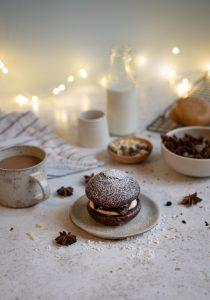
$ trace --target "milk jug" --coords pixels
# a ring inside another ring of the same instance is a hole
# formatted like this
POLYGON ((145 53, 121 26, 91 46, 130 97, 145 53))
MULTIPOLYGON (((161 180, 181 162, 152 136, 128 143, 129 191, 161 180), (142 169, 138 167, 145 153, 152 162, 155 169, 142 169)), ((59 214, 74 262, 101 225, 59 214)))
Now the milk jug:
POLYGON ((109 130, 111 134, 119 136, 128 135, 134 133, 137 128, 138 106, 138 101, 135 70, 134 71, 133 65, 131 49, 126 46, 119 46, 111 48, 110 61, 110 68, 109 73, 107 77, 106 98, 107 117, 108 119, 109 130))

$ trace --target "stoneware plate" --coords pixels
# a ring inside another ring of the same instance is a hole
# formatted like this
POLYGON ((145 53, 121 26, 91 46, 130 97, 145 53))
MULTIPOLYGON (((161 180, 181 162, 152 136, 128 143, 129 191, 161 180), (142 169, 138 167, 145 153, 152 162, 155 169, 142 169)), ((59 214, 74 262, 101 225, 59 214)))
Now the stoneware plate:
POLYGON ((85 195, 76 200, 70 212, 70 216, 74 224, 89 233, 95 236, 106 239, 121 239, 141 234, 149 230, 155 226, 158 220, 159 216, 159 209, 156 203, 145 195, 141 195, 141 203, 142 207, 138 215, 132 220, 126 224, 119 226, 110 226, 104 225, 98 222, 91 218, 88 212, 87 207, 88 198, 85 195))

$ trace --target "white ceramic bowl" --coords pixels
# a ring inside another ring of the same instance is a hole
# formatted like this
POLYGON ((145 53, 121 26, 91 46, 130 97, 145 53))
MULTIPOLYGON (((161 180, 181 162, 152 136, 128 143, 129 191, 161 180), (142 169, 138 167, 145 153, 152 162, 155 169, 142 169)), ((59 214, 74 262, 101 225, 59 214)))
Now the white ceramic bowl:
MULTIPOLYGON (((183 174, 186 175, 196 177, 206 177, 210 176, 210 159, 199 159, 184 157, 175 154, 166 148, 162 142, 161 144, 161 148, 162 156, 169 166, 178 172, 183 174)), ((201 136, 209 139, 210 141, 210 128, 206 127, 198 126, 191 126, 189 127, 184 127, 173 130, 168 132, 167 135, 171 136, 175 135, 178 137, 182 137, 186 134, 189 134, 195 137, 199 137, 201 136)))

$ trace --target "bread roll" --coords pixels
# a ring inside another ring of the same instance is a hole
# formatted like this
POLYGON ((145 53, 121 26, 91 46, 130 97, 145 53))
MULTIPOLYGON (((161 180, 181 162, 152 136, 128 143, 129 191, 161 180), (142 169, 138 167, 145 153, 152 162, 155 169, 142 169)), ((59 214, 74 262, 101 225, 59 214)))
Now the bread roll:
POLYGON ((182 98, 178 100, 175 106, 172 110, 170 115, 172 119, 180 124, 190 126, 198 125, 202 126, 206 126, 210 124, 210 104, 205 100, 201 98, 195 97, 188 97, 186 98, 182 98))
POLYGON ((182 122, 178 117, 176 111, 176 106, 177 105, 173 106, 169 113, 169 118, 174 122, 177 124, 183 125, 182 122))

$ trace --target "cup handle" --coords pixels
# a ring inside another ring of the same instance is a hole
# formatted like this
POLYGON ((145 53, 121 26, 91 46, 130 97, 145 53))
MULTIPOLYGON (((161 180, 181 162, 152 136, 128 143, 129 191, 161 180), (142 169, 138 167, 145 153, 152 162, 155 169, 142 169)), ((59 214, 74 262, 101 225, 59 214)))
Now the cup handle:
POLYGON ((31 181, 36 183, 40 186, 42 193, 34 197, 34 200, 38 200, 40 201, 44 200, 48 198, 50 194, 50 190, 49 185, 46 178, 44 176, 41 172, 37 172, 29 176, 31 181))

